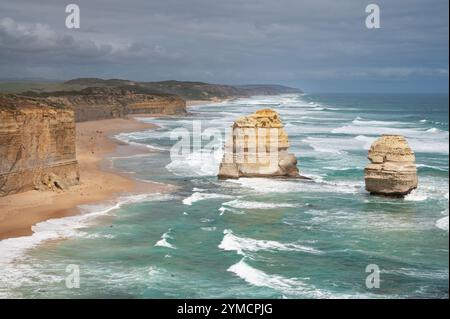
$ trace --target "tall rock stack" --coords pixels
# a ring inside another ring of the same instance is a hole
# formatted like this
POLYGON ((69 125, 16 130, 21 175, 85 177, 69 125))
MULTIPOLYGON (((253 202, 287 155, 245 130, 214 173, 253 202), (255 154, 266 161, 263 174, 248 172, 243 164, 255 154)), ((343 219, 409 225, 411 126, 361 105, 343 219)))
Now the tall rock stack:
POLYGON ((224 156, 221 163, 218 176, 220 179, 246 177, 271 177, 276 176, 299 177, 299 172, 297 166, 297 160, 294 154, 288 153, 289 144, 288 137, 284 129, 278 113, 270 109, 262 109, 251 115, 239 118, 232 126, 232 134, 226 144, 224 156))
POLYGON ((371 162, 365 169, 365 178, 366 190, 373 194, 391 196, 403 196, 409 193, 418 186, 418 182, 417 171, 415 163, 415 155, 405 138, 400 135, 383 135, 373 143, 368 153, 368 158, 371 162))

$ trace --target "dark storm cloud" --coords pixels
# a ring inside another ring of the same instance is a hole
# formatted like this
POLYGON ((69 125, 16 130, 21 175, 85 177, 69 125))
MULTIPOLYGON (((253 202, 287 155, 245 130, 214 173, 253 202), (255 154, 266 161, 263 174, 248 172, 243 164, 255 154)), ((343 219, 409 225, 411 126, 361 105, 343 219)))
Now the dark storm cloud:
POLYGON ((53 0, 35 1, 27 0, 19 2, 8 0, 0 5, 0 71, 2 77, 38 76, 42 77, 67 78, 83 76, 120 77, 142 80, 182 79, 226 83, 254 83, 271 82, 300 86, 308 90, 343 91, 424 90, 447 90, 448 82, 448 2, 444 0, 420 0, 377 1, 381 8, 381 30, 368 30, 365 26, 365 6, 373 1, 350 0, 346 1, 320 0, 313 1, 287 0, 276 1, 258 0, 230 0, 224 1, 200 0, 72 1, 81 7, 81 30, 69 30, 64 27, 66 2, 53 0))

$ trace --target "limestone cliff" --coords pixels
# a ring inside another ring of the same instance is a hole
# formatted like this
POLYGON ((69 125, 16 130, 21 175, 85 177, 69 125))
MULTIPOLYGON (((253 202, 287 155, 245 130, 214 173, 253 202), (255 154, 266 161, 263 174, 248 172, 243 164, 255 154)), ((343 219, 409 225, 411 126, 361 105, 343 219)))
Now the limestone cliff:
POLYGON ((152 92, 147 89, 137 86, 130 85, 118 87, 91 87, 78 91, 66 91, 39 93, 27 92, 24 94, 34 97, 43 98, 52 102, 66 106, 74 110, 76 122, 122 117, 128 114, 156 114, 173 115, 186 113, 186 104, 184 100, 177 96, 169 94, 164 94, 152 92))
POLYGON ((417 187, 418 182, 417 171, 415 163, 415 157, 414 153, 403 136, 397 135, 383 135, 372 144, 368 154, 368 158, 371 162, 365 169, 365 178, 366 190, 373 194, 396 196, 402 196, 407 194, 417 187))
POLYGON ((294 154, 288 153, 289 143, 288 138, 278 113, 269 109, 263 109, 258 111, 254 114, 237 119, 232 128, 232 134, 226 144, 224 156, 220 165, 218 177, 222 179, 227 178, 252 177, 265 177, 278 176, 299 177, 299 172, 297 166, 297 160, 294 154))
POLYGON ((68 186, 78 183, 79 179, 78 165, 76 160, 75 129, 74 112, 66 108, 62 108, 58 105, 36 99, 25 98, 12 95, 0 95, 0 196, 36 189, 63 189, 68 186))

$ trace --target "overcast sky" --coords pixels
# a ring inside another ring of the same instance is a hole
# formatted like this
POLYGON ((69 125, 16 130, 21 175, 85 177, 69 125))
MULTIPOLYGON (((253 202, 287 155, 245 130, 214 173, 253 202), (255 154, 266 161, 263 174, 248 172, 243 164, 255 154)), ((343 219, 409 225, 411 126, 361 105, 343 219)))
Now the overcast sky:
POLYGON ((173 0, 19 0, 1 0, 0 5, 0 78, 37 77, 55 79, 67 79, 79 77, 125 78, 136 80, 190 80, 232 84, 257 83, 278 83, 298 87, 310 92, 448 92, 449 44, 449 2, 445 0, 388 0, 384 1, 362 0, 173 0), (70 3, 77 3, 81 10, 81 29, 67 29, 65 25, 65 6, 70 3), (375 2, 381 7, 381 29, 366 29, 365 6, 375 2))

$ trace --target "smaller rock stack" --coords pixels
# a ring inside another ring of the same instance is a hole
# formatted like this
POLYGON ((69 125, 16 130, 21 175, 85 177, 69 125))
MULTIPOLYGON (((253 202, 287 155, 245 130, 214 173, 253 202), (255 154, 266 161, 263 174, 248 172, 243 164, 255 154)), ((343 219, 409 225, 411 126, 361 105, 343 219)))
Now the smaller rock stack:
POLYGON ((295 177, 299 177, 299 172, 297 166, 297 160, 294 154, 288 153, 289 144, 288 137, 284 129, 278 113, 270 109, 262 109, 253 114, 237 119, 232 128, 232 134, 227 142, 224 156, 221 163, 218 176, 220 179, 246 177, 273 177, 278 176, 295 177))
POLYGON ((416 188, 418 184, 417 170, 415 163, 415 156, 406 139, 400 135, 383 135, 373 143, 368 153, 368 158, 371 162, 365 169, 365 178, 366 190, 372 194, 376 195, 395 196, 402 196, 406 195, 416 188))

